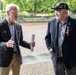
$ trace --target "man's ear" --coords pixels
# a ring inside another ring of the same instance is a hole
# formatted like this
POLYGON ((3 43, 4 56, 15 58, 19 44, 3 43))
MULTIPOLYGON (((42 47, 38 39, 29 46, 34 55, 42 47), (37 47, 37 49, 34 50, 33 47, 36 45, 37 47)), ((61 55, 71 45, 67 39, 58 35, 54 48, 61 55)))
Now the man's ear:
POLYGON ((9 11, 5 12, 8 14, 6 15, 9 15, 9 11))

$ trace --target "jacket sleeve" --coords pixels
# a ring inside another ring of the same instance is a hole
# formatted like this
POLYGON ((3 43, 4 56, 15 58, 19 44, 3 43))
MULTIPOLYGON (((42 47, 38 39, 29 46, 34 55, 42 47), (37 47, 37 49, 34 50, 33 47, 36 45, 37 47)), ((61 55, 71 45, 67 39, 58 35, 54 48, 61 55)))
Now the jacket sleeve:
POLYGON ((30 49, 31 47, 29 43, 23 40, 23 38, 22 27, 20 25, 21 29, 20 27, 21 31, 20 42, 19 44, 22 46, 27 48, 30 49))
MULTIPOLYGON (((6 42, 4 42, 2 41, 2 37, 1 37, 1 31, 0 31, 0 50, 4 50, 4 51, 7 51, 6 42)), ((1 23, 0 23, 0 26, 1 26, 1 23)), ((0 30, 2 30, 0 29, 0 30)), ((1 28, 1 27, 0 28, 1 28)))
POLYGON ((0 50, 2 50, 7 51, 6 42, 0 42, 0 50))
POLYGON ((48 23, 47 32, 45 38, 45 42, 48 49, 49 51, 52 47, 51 42, 51 38, 50 27, 50 22, 48 23))

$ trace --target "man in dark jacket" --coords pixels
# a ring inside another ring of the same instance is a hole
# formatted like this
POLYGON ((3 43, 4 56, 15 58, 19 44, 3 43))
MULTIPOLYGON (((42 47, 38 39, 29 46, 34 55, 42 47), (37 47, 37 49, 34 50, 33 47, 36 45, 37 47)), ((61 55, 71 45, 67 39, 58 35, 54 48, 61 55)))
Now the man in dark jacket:
POLYGON ((6 10, 7 16, 5 20, 4 18, 4 20, 0 22, 0 75, 9 75, 10 69, 12 70, 12 75, 19 75, 20 69, 20 67, 22 63, 22 59, 20 50, 19 45, 20 45, 29 49, 30 49, 31 44, 34 48, 35 44, 35 42, 31 43, 29 43, 23 40, 22 29, 21 25, 19 23, 18 24, 16 20, 17 20, 19 9, 17 5, 13 4, 9 4, 6 6, 6 10))
POLYGON ((48 24, 47 33, 45 38, 46 42, 46 45, 48 49, 49 50, 53 61, 55 73, 57 75, 76 75, 76 19, 72 18, 68 15, 68 12, 69 8, 67 4, 63 2, 62 2, 58 4, 53 8, 51 8, 55 10, 55 18, 49 21, 48 24))

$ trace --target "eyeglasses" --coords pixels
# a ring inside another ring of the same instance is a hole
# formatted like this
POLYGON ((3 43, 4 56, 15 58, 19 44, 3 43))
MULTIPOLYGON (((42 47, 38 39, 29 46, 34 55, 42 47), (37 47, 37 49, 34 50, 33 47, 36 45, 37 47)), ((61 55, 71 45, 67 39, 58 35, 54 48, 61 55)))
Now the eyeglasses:
POLYGON ((19 12, 17 11, 9 11, 12 12, 14 14, 19 14, 19 12))

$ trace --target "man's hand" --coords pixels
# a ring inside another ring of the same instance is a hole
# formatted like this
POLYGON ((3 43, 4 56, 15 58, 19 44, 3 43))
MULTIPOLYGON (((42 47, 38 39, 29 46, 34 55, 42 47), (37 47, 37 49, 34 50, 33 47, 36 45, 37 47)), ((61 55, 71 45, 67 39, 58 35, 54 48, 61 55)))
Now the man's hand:
POLYGON ((14 41, 12 37, 11 38, 6 44, 7 47, 9 47, 13 48, 14 46, 14 41))
POLYGON ((50 49, 50 54, 53 55, 54 53, 52 49, 50 49))
POLYGON ((31 47, 35 47, 35 42, 29 43, 29 44, 33 46, 31 47))

